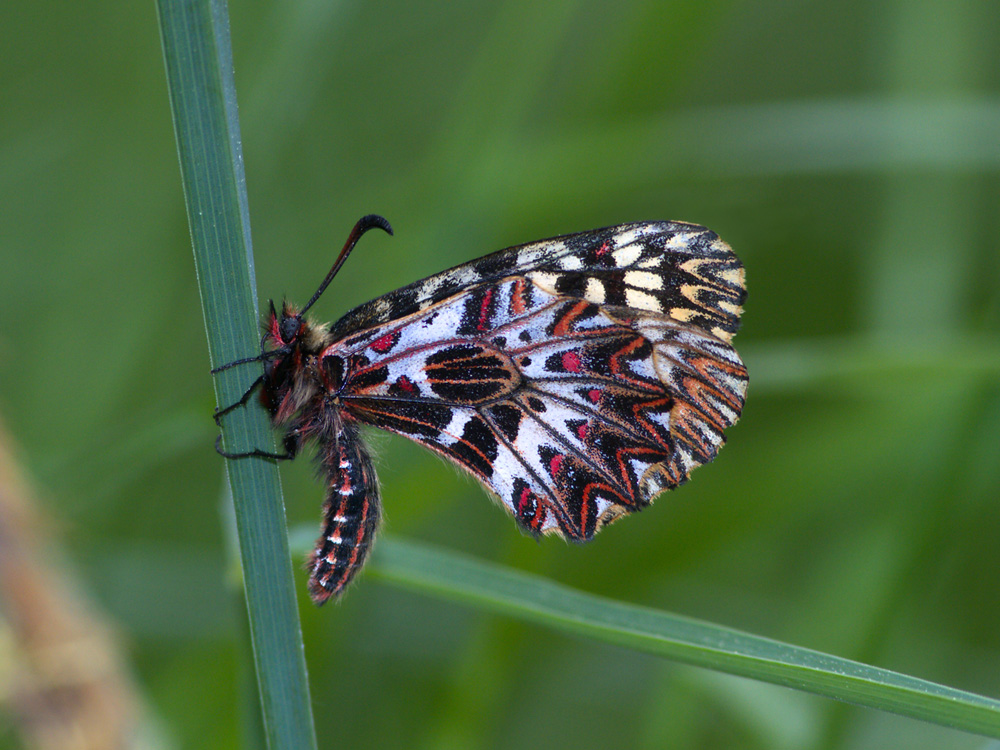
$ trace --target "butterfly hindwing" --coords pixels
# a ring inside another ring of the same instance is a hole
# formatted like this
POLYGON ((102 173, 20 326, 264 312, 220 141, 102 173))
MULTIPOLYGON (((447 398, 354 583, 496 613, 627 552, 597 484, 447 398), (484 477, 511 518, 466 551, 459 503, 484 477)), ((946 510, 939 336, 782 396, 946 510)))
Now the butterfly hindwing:
POLYGON ((724 440, 722 431, 738 419, 745 393, 746 371, 728 341, 736 330, 743 297, 742 267, 725 244, 702 227, 678 223, 632 224, 508 249, 396 291, 348 314, 332 330, 356 329, 335 341, 324 355, 348 362, 341 396, 347 416, 410 437, 467 469, 493 491, 522 527, 533 533, 555 532, 576 540, 587 540, 603 525, 647 505, 661 491, 685 481, 691 469, 713 458, 724 440))

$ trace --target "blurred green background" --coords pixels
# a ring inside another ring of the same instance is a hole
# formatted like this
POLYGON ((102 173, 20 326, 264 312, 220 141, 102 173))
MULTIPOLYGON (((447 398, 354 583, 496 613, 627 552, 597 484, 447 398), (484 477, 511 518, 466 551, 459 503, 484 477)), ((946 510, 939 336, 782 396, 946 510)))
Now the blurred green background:
MULTIPOLYGON (((747 407, 718 460, 640 516, 615 524, 586 547, 528 539, 472 482, 426 451, 393 436, 375 435, 389 533, 435 543, 602 595, 693 616, 989 695, 1000 695, 1000 81, 1000 13, 994 3, 930 1, 761 2, 255 2, 230 4, 258 285, 262 298, 307 299, 358 216, 377 211, 391 220, 397 236, 365 240, 314 312, 327 319, 400 285, 507 245, 626 221, 675 218, 708 225, 731 244, 747 266, 749 297, 738 345, 752 375, 747 407)), ((17 455, 42 499, 55 560, 79 571, 84 591, 115 623, 154 733, 163 747, 237 747, 245 738, 244 606, 232 587, 221 459, 213 452, 212 389, 153 3, 64 4, 49 1, 6 7, 0 35, 0 416, 17 443, 17 455)), ((740 748, 984 747, 977 737, 583 641, 393 588, 364 574, 340 604, 314 610, 296 571, 320 747, 503 748, 533 747, 740 748)), ((282 468, 290 525, 316 527, 322 493, 306 460, 282 468)), ((0 746, 19 746, 0 697, 0 746)))

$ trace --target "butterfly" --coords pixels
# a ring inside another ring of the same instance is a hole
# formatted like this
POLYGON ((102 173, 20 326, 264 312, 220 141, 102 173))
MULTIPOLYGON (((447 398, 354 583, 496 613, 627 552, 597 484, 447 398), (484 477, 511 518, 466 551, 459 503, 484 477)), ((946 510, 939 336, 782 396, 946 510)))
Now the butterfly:
POLYGON ((393 233, 386 219, 372 214, 359 220, 321 286, 302 309, 284 301, 279 314, 272 301, 265 319, 260 354, 223 365, 212 372, 251 362, 263 362, 263 372, 236 403, 215 412, 217 424, 229 411, 246 404, 256 390, 274 425, 283 430, 283 453, 219 451, 224 457, 294 458, 305 443, 315 442, 326 487, 322 532, 308 561, 310 594, 317 605, 340 594, 364 564, 379 525, 381 505, 377 476, 358 427, 365 423, 414 440, 473 474, 529 535, 556 534, 573 541, 588 541, 603 525, 648 506, 659 492, 684 484, 693 468, 712 460, 725 441, 723 432, 741 415, 748 381, 747 371, 730 341, 737 330, 745 298, 744 269, 728 245, 706 227, 680 222, 633 223, 562 236, 505 249, 423 279, 357 307, 332 324, 317 323, 304 316, 328 286, 361 236, 372 227, 393 233))

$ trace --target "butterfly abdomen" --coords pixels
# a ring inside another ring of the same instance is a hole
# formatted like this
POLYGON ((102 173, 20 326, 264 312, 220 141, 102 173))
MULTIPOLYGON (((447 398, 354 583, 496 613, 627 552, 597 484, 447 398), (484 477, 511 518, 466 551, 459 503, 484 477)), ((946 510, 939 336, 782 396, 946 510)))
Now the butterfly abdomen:
POLYGON ((363 565, 374 540, 381 514, 378 484, 370 458, 355 429, 349 424, 343 424, 335 439, 321 444, 324 454, 320 456, 327 480, 326 497, 323 508, 323 530, 309 561, 310 576, 309 589, 314 602, 321 604, 331 597, 339 595, 363 565))

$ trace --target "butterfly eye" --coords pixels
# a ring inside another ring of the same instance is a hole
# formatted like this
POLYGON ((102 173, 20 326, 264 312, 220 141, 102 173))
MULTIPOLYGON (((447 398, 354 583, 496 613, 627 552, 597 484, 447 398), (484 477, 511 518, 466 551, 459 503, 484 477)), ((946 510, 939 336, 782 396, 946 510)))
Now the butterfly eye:
POLYGON ((301 317, 297 316, 283 317, 280 324, 280 333, 282 341, 287 344, 293 341, 297 336, 301 327, 301 317))

